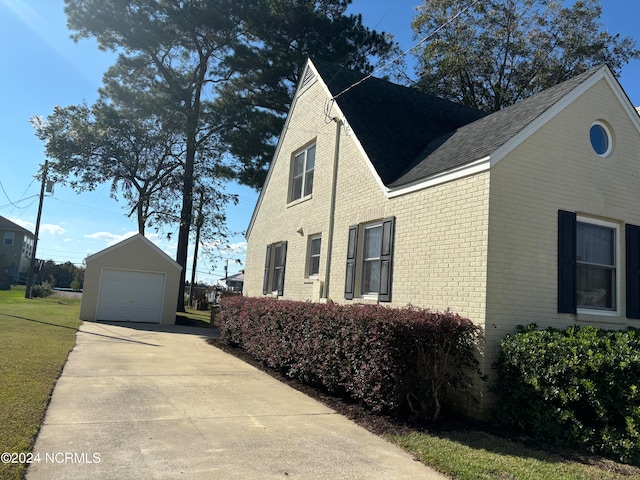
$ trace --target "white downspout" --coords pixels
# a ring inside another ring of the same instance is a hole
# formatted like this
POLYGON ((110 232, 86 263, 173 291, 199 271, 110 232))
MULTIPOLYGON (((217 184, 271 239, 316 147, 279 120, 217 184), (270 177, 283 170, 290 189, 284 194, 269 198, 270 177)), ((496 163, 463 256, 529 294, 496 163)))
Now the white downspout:
POLYGON ((338 168, 340 144, 340 138, 342 122, 339 118, 333 116, 332 120, 336 122, 336 133, 334 154, 333 171, 331 187, 331 192, 329 218, 326 264, 324 278, 325 278, 324 285, 323 298, 329 298, 333 243, 336 199, 338 168))

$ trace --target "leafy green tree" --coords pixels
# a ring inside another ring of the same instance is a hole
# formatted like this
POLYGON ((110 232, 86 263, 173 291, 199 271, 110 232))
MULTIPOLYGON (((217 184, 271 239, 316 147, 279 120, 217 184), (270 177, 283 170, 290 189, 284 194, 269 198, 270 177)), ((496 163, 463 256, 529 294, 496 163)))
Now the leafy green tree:
POLYGON ((162 124, 179 125, 182 145, 182 164, 179 173, 181 202, 176 261, 184 267, 177 311, 184 311, 184 284, 189 236, 193 213, 194 174, 197 162, 212 145, 223 146, 215 157, 223 160, 215 169, 222 178, 233 176, 254 187, 261 185, 296 82, 304 57, 317 54, 327 60, 363 67, 368 65, 367 55, 387 52, 392 47, 387 38, 363 27, 360 16, 344 15, 350 0, 65 0, 65 12, 75 40, 94 37, 102 49, 119 53, 117 61, 104 75, 103 97, 118 106, 128 105, 141 118, 147 116, 162 119, 162 124))
POLYGON ((304 65, 309 56, 368 73, 372 71, 370 58, 384 59, 398 51, 389 35, 370 30, 363 25, 361 15, 347 15, 346 11, 352 0, 247 0, 242 17, 246 39, 230 61, 234 73, 227 82, 219 84, 217 90, 219 96, 215 106, 224 127, 219 134, 227 152, 240 161, 241 168, 236 172, 240 182, 259 188, 263 185, 268 165, 274 153, 275 141, 280 134, 304 65))
POLYGON ((75 290, 81 289, 84 281, 85 268, 75 266, 72 262, 56 263, 51 260, 45 260, 42 264, 38 273, 39 282, 46 282, 50 283, 52 287, 71 288, 75 290))
POLYGON ((425 0, 420 6, 412 24, 416 37, 432 36, 418 55, 419 89, 478 109, 497 111, 544 89, 559 83, 596 65, 606 63, 617 74, 630 59, 640 58, 640 53, 633 39, 604 31, 599 21, 602 11, 599 0, 579 0, 566 7, 561 0, 485 0, 471 4, 466 0, 425 0))
POLYGON ((59 183, 68 183, 77 192, 92 191, 100 184, 111 183, 111 195, 114 199, 121 195, 127 203, 128 216, 137 215, 138 232, 144 235, 146 225, 162 213, 152 209, 158 195, 164 195, 175 183, 176 172, 180 169, 180 137, 154 115, 137 118, 135 113, 115 106, 102 99, 90 108, 87 104, 65 107, 55 107, 54 111, 43 120, 37 119, 33 121, 38 137, 44 141, 46 153, 49 160, 49 177, 59 183))

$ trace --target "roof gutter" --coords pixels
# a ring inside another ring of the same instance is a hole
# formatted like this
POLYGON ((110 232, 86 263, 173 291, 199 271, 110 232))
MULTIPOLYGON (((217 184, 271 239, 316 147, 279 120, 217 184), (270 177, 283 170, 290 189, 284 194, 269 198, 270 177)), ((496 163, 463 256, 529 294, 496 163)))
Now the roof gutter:
POLYGON ((491 156, 487 156, 466 164, 460 167, 441 172, 421 180, 398 187, 392 188, 388 188, 386 192, 387 198, 394 198, 420 190, 428 188, 488 170, 491 166, 491 156))

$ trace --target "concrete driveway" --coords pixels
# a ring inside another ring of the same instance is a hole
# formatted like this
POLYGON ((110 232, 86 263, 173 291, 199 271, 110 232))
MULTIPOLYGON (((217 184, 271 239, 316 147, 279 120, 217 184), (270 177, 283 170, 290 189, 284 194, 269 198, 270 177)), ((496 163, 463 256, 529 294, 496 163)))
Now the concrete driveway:
POLYGON ((40 461, 32 464, 27 473, 27 480, 54 479, 264 479, 440 479, 445 478, 418 462, 399 448, 372 434, 325 406, 238 359, 205 343, 209 330, 179 326, 119 325, 86 322, 81 325, 76 344, 57 384, 33 453, 40 461))

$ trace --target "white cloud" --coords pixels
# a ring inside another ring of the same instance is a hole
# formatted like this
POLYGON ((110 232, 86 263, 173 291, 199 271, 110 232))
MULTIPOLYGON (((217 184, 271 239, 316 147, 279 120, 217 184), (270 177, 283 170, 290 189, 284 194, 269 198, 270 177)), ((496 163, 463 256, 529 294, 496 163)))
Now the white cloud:
POLYGON ((62 227, 58 225, 50 224, 43 224, 40 226, 40 230, 48 233, 53 235, 62 234, 66 233, 66 230, 62 227))
POLYGON ((108 246, 113 245, 134 235, 138 232, 136 231, 132 231, 122 234, 116 234, 109 232, 96 232, 92 234, 88 234, 83 237, 96 240, 106 241, 108 246))
POLYGON ((226 245, 219 241, 215 241, 217 242, 205 243, 203 245, 204 247, 211 250, 215 250, 219 251, 222 255, 242 255, 246 254, 247 242, 245 241, 235 243, 226 245))
POLYGON ((244 242, 240 242, 228 245, 225 249, 225 251, 229 253, 242 254, 246 253, 247 245, 247 241, 242 241, 244 242))
MULTIPOLYGON (((66 233, 66 229, 59 225, 53 224, 40 224, 40 231, 48 233, 53 235, 62 234, 66 233)), ((32 222, 22 220, 18 218, 11 218, 10 216, 9 220, 18 225, 28 230, 33 233, 35 233, 35 224, 32 222)))
POLYGON ((18 218, 8 217, 8 220, 32 232, 34 232, 35 228, 35 224, 31 222, 25 221, 18 218))

